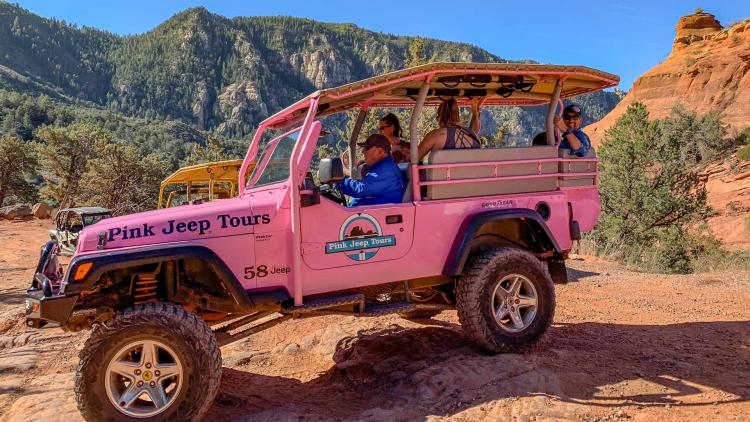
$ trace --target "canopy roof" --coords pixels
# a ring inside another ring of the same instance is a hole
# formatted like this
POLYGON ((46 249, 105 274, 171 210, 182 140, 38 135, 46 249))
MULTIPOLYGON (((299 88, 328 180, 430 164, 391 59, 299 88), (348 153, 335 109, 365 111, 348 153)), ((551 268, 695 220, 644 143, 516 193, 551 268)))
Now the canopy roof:
POLYGON ((100 214, 109 213, 113 212, 109 209, 101 207, 74 207, 70 208, 60 209, 58 212, 67 211, 71 211, 80 214, 84 215, 93 214, 100 214))
POLYGON ((333 88, 317 91, 270 117, 266 122, 272 127, 282 127, 296 120, 307 112, 307 100, 318 97, 317 117, 324 116, 356 107, 413 107, 421 86, 428 80, 430 86, 425 105, 436 106, 443 100, 451 97, 456 98, 461 105, 467 105, 473 97, 485 97, 484 106, 532 106, 549 104, 556 82, 563 79, 561 99, 567 98, 616 86, 619 82, 619 76, 582 66, 567 66, 509 63, 431 63, 392 72, 333 88))
POLYGON ((218 162, 199 164, 180 168, 161 182, 162 188, 172 184, 183 184, 189 181, 198 183, 203 182, 208 183, 211 179, 212 174, 214 181, 222 181, 236 183, 238 180, 240 167, 242 166, 243 160, 227 160, 218 162))

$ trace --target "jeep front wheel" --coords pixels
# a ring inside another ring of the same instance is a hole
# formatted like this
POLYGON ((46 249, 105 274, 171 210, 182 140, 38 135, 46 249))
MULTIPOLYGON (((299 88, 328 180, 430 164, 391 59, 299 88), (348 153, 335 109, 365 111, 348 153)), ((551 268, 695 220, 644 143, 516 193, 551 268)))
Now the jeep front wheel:
POLYGON ((178 306, 164 303, 151 303, 130 308, 116 315, 112 320, 95 328, 80 354, 75 383, 76 396, 80 412, 86 420, 137 420, 145 418, 152 420, 198 420, 209 409, 218 390, 221 372, 221 354, 210 328, 200 319, 178 306))
POLYGON ((546 331, 553 320, 555 304, 555 295, 553 282, 541 262, 537 258, 525 251, 513 248, 498 248, 478 254, 470 261, 457 283, 457 309, 460 322, 467 336, 476 346, 491 352, 511 352, 520 351, 537 342, 546 331))

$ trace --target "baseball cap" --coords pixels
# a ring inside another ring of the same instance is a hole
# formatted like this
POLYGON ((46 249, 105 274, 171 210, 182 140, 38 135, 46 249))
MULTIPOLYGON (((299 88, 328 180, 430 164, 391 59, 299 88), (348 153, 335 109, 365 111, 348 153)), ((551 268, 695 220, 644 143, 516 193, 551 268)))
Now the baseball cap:
POLYGON ((377 147, 381 148, 387 152, 390 152, 391 148, 391 145, 389 141, 385 136, 378 134, 373 134, 368 137, 365 142, 356 144, 361 147, 377 147))
POLYGON ((573 114, 573 113, 579 116, 581 115, 582 111, 581 107, 575 104, 570 104, 564 108, 563 115, 569 114, 573 114))

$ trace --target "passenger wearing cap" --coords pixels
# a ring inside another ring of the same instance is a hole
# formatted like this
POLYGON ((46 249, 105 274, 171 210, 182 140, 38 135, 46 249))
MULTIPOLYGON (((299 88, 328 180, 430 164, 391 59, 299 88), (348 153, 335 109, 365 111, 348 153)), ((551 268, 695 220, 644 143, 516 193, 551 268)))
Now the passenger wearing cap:
POLYGON ((579 157, 584 157, 592 146, 588 137, 580 128, 582 123, 581 108, 575 104, 571 104, 564 108, 563 117, 555 117, 554 122, 556 126, 562 132, 562 139, 559 148, 569 150, 571 155, 575 155, 579 157))
POLYGON ((346 176, 338 185, 344 194, 353 198, 347 206, 352 207, 362 205, 369 205, 393 203, 400 203, 406 187, 406 180, 403 174, 390 155, 391 143, 384 135, 374 134, 369 136, 365 142, 357 144, 363 148, 365 163, 369 166, 369 170, 361 180, 356 180, 346 176))

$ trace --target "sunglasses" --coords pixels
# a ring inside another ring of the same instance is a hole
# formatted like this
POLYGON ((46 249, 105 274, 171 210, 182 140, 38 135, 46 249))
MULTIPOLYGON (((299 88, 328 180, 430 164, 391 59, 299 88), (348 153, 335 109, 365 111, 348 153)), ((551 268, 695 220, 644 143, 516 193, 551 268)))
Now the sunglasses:
POLYGON ((563 116, 563 119, 567 121, 576 121, 581 119, 581 117, 576 115, 567 115, 563 116))
POLYGON ((379 126, 379 131, 382 131, 389 127, 390 127, 394 126, 391 124, 387 124, 389 125, 379 126))

